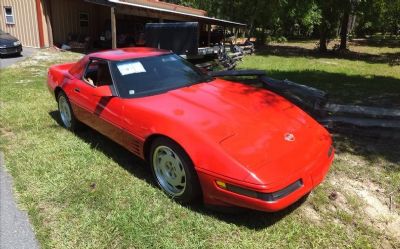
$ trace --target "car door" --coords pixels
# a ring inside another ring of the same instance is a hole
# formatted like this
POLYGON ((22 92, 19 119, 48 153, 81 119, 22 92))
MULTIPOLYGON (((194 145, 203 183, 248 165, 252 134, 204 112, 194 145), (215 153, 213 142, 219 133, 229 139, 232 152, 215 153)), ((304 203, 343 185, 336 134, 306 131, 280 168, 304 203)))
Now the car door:
POLYGON ((97 59, 91 59, 87 66, 84 74, 81 79, 77 79, 72 83, 73 91, 71 100, 76 104, 77 108, 73 109, 75 114, 79 120, 86 124, 120 144, 129 149, 134 142, 132 137, 124 131, 125 123, 123 116, 124 100, 117 96, 116 95, 113 81, 110 73, 108 61, 97 59), (102 86, 108 86, 115 96, 97 96, 95 89, 102 86))

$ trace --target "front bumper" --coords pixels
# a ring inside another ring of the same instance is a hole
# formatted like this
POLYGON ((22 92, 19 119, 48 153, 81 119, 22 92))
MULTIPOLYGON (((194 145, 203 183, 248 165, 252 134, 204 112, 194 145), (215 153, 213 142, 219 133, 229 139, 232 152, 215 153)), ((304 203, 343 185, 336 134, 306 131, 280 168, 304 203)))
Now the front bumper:
POLYGON ((275 212, 285 208, 291 205, 310 192, 323 181, 332 163, 334 156, 333 151, 330 156, 308 171, 298 175, 296 179, 291 184, 282 186, 278 188, 270 189, 266 186, 262 185, 252 185, 242 182, 237 181, 208 172, 198 171, 198 175, 202 186, 204 202, 209 205, 216 206, 235 206, 268 212, 275 212), (238 192, 228 188, 224 189, 217 185, 216 181, 222 181, 233 186, 237 186, 240 188, 249 190, 249 192, 256 193, 253 197, 243 191, 240 195, 238 192), (262 198, 266 196, 275 196, 284 192, 284 194, 278 198, 262 198))
POLYGON ((20 45, 18 46, 12 47, 0 48, 0 55, 9 55, 21 53, 23 49, 22 50, 22 45, 20 45))

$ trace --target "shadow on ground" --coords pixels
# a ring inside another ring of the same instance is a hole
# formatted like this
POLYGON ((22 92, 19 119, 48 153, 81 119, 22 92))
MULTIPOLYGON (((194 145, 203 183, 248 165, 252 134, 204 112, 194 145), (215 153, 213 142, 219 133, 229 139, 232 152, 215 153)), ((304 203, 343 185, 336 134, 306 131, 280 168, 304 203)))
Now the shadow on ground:
POLYGON ((351 44, 364 46, 379 47, 399 48, 400 48, 400 39, 396 39, 392 38, 393 39, 377 38, 370 38, 368 39, 362 38, 360 39, 353 39, 351 40, 351 44))
MULTIPOLYGON (((400 151, 396 149, 400 143, 399 135, 395 140, 389 136, 381 136, 371 137, 347 133, 346 135, 339 135, 335 137, 335 143, 336 153, 349 153, 360 156, 369 162, 371 167, 376 167, 376 164, 381 158, 390 163, 386 163, 382 165, 383 169, 389 172, 400 172, 400 151)), ((400 135, 400 131, 392 131, 392 137, 395 133, 400 135)))
POLYGON ((257 49, 257 55, 271 55, 289 57, 301 57, 324 58, 331 58, 344 59, 356 61, 364 61, 368 63, 385 63, 391 66, 400 66, 400 53, 386 53, 378 55, 366 53, 356 52, 348 50, 340 51, 331 51, 324 53, 319 52, 318 50, 294 46, 276 45, 268 45, 257 49))
POLYGON ((7 54, 5 55, 0 55, 0 59, 15 58, 19 58, 24 56, 21 54, 7 54))
POLYGON ((202 205, 197 205, 189 207, 190 209, 195 211, 218 219, 227 223, 234 224, 238 226, 244 226, 250 229, 259 230, 264 229, 275 224, 279 222, 284 218, 292 213, 302 205, 307 200, 308 194, 287 208, 278 212, 270 213, 252 210, 235 208, 231 209, 211 207, 207 207, 207 208, 202 205))
MULTIPOLYGON (((272 70, 266 72, 267 76, 273 78, 281 80, 286 79, 298 83, 310 86, 324 91, 328 94, 329 102, 340 104, 350 104, 392 108, 400 108, 400 80, 392 77, 374 76, 373 75, 366 77, 358 75, 349 75, 338 73, 333 73, 317 70, 285 71, 280 71, 272 70)), ((258 81, 253 79, 236 77, 238 78, 230 78, 231 80, 253 84, 258 81)))
MULTIPOLYGON (((90 145, 92 149, 100 151, 120 165, 124 169, 134 176, 152 185, 153 187, 158 188, 154 181, 150 170, 146 162, 135 156, 130 152, 108 138, 94 130, 86 126, 85 126, 74 134, 90 145)), ((238 208, 222 208, 205 206, 201 203, 185 207, 193 211, 216 218, 224 222, 235 224, 239 226, 245 226, 251 229, 264 229, 278 222, 283 218, 291 213, 295 210, 305 201, 307 197, 304 197, 289 207, 282 211, 274 213, 268 213, 238 208)), ((61 126, 62 126, 58 111, 53 111, 48 114, 61 126)))

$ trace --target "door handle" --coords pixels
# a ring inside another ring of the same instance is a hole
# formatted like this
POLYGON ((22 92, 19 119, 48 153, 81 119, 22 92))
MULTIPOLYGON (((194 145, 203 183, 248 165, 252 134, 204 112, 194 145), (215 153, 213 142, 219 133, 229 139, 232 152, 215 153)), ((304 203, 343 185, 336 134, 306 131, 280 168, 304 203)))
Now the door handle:
POLYGON ((80 93, 80 89, 79 88, 75 88, 74 91, 78 93, 80 93))

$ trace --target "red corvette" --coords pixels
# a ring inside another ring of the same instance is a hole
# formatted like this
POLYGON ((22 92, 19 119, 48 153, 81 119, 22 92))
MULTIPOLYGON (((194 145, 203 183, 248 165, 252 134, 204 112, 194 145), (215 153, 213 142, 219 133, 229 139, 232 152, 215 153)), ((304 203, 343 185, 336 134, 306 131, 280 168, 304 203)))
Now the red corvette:
POLYGON ((157 183, 166 194, 183 203, 189 203, 202 198, 207 205, 237 206, 271 212, 285 208, 307 194, 323 180, 333 160, 334 151, 330 134, 307 114, 283 98, 269 91, 208 76, 177 55, 167 51, 148 48, 124 48, 85 55, 79 62, 52 66, 49 70, 48 87, 57 100, 62 124, 71 131, 81 122, 95 129, 150 163, 152 172, 157 183))

